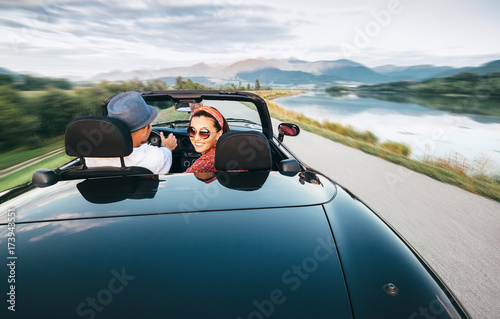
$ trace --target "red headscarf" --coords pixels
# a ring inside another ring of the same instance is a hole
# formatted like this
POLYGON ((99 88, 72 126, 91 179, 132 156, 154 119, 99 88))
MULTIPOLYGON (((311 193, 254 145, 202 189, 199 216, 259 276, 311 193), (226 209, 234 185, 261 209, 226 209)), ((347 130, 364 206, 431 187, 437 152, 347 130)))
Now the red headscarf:
POLYGON ((223 117, 220 112, 219 112, 215 109, 209 106, 200 106, 194 110, 191 116, 191 119, 197 112, 202 111, 204 111, 208 113, 214 117, 222 129, 223 127, 224 121, 223 117))

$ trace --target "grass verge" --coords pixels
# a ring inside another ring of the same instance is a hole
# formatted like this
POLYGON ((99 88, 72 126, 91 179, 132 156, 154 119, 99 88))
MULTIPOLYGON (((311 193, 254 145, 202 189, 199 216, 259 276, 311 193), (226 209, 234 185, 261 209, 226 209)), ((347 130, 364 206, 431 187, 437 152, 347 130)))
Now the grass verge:
MULTIPOLYGON (((409 151, 397 145, 397 143, 391 142, 389 148, 387 142, 378 145, 377 138, 370 132, 364 132, 360 133, 353 130, 349 127, 344 127, 338 124, 327 122, 322 123, 308 117, 303 114, 288 110, 275 104, 272 100, 274 98, 287 95, 286 91, 276 92, 261 91, 256 93, 266 100, 271 116, 281 121, 293 123, 299 125, 301 128, 339 143, 362 150, 366 153, 379 157, 391 162, 405 167, 419 173, 424 174, 437 180, 460 187, 466 190, 500 202, 500 180, 491 177, 489 178, 478 178, 449 169, 445 166, 437 165, 440 161, 420 161, 408 158, 409 151)), ((288 91, 290 95, 300 94, 302 91, 288 91)))
POLYGON ((31 181, 32 176, 35 171, 39 169, 54 169, 68 162, 74 158, 70 157, 63 153, 59 153, 59 154, 49 157, 37 163, 24 168, 18 171, 8 175, 0 179, 0 191, 2 191, 31 181))
POLYGON ((2 170, 24 162, 39 156, 41 156, 50 152, 64 147, 64 142, 60 136, 59 138, 46 142, 49 144, 40 148, 30 149, 19 149, 0 154, 0 170, 2 170))

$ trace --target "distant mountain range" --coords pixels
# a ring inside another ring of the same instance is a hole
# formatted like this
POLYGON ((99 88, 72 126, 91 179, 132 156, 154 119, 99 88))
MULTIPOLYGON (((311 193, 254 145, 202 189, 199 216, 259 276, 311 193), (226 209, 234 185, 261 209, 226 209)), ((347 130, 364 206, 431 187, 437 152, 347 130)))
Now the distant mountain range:
POLYGON ((6 68, 0 67, 0 74, 6 74, 10 75, 14 78, 17 79, 24 75, 29 75, 35 77, 47 77, 43 75, 38 73, 32 72, 17 72, 10 70, 6 68))
MULTIPOLYGON (((309 62, 294 58, 282 59, 260 59, 247 59, 228 64, 210 64, 200 63, 190 66, 159 69, 144 69, 125 72, 119 71, 99 74, 88 80, 91 82, 97 82, 102 80, 119 81, 137 78, 141 80, 150 80, 160 78, 173 85, 177 76, 181 76, 185 79, 190 78, 196 82, 207 85, 227 84, 232 83, 245 85, 249 83, 253 85, 257 78, 261 85, 267 85, 277 88, 322 88, 339 84, 359 83, 372 84, 396 81, 419 81, 431 78, 445 77, 464 72, 476 73, 482 75, 495 72, 500 72, 500 60, 493 61, 477 67, 454 68, 447 66, 420 65, 410 66, 404 66, 386 65, 370 68, 354 61, 343 59, 338 60, 309 62)), ((0 67, 0 73, 16 74, 16 73, 0 67)))
POLYGON ((6 74, 10 75, 14 77, 16 77, 21 74, 2 67, 0 67, 0 74, 6 74))
POLYGON ((480 74, 500 72, 500 59, 477 67, 455 68, 447 66, 420 65, 410 66, 401 66, 387 65, 371 68, 351 60, 343 59, 338 60, 309 62, 294 58, 284 59, 262 59, 248 59, 229 64, 221 64, 211 65, 200 63, 187 67, 179 67, 154 70, 138 70, 130 72, 116 72, 100 74, 92 78, 93 82, 105 79, 115 81, 130 79, 135 77, 144 80, 159 78, 166 80, 168 84, 173 84, 176 76, 188 77, 197 82, 209 85, 233 83, 254 84, 257 78, 262 85, 269 85, 273 87, 316 88, 322 88, 338 84, 357 83, 371 84, 396 81, 419 81, 436 77, 444 77, 463 72, 468 72, 480 74))

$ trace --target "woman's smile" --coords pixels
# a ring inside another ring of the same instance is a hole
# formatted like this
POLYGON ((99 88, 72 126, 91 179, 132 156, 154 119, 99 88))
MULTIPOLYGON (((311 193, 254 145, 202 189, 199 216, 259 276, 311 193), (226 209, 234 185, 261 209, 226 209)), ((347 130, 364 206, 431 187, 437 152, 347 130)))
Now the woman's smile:
POLYGON ((194 147, 200 149, 198 148, 202 148, 205 144, 206 143, 200 142, 194 142, 194 147))

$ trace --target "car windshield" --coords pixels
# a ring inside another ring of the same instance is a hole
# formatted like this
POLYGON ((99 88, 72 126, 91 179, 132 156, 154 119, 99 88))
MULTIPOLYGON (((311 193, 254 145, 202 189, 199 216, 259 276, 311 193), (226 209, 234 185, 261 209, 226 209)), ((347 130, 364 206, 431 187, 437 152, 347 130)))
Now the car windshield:
MULTIPOLYGON (((257 130, 261 130, 262 126, 260 118, 255 105, 251 102, 228 100, 208 100, 206 99, 201 101, 200 105, 210 106, 216 108, 226 119, 230 127, 237 127, 242 129, 257 130)), ((153 123, 153 125, 161 126, 162 125, 167 125, 177 127, 187 126, 191 114, 189 104, 185 103, 185 107, 175 107, 175 103, 171 101, 156 101, 147 103, 160 109, 160 113, 153 123)))

